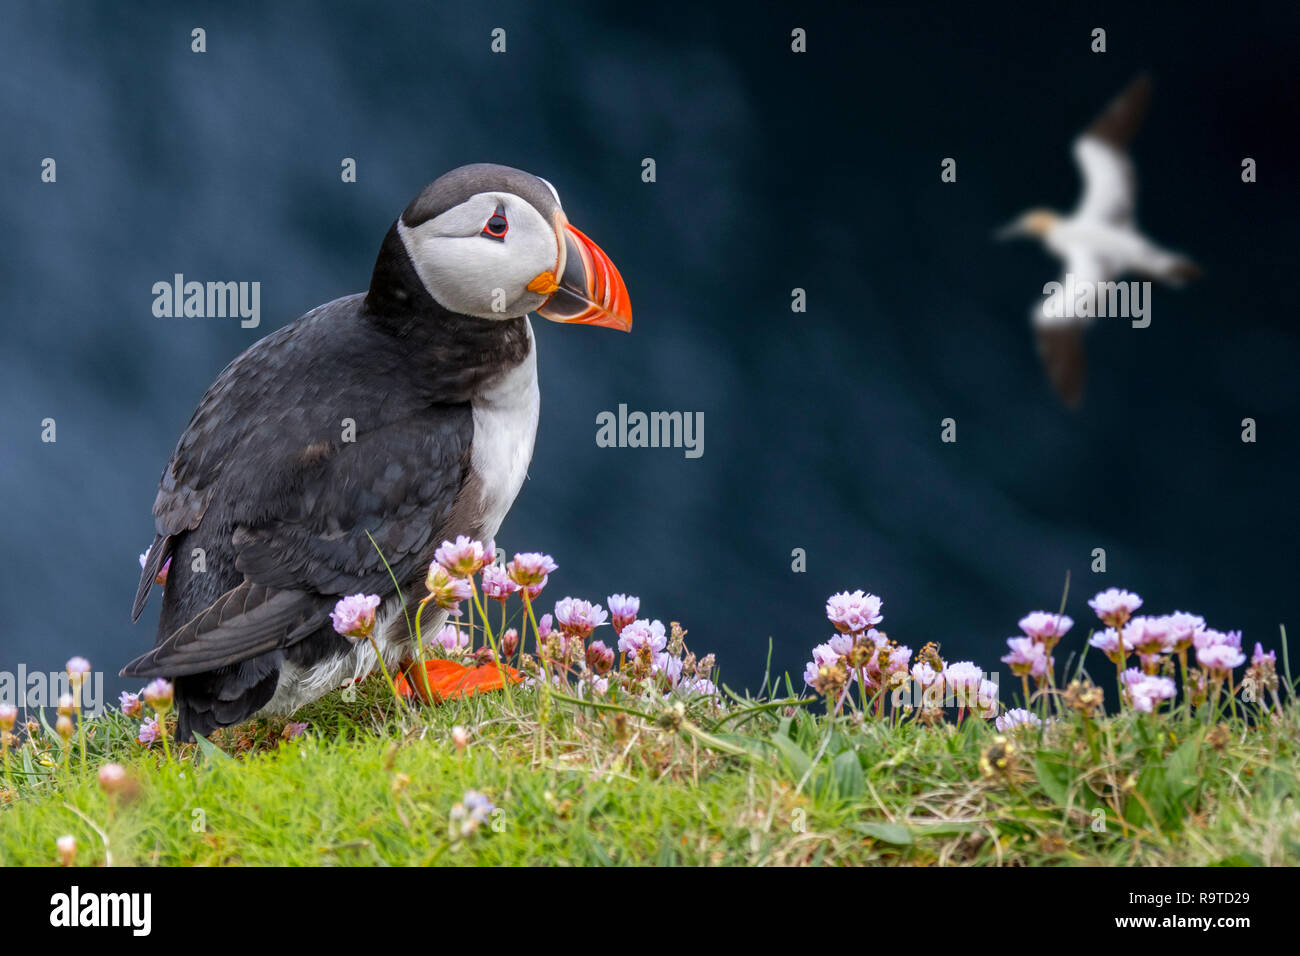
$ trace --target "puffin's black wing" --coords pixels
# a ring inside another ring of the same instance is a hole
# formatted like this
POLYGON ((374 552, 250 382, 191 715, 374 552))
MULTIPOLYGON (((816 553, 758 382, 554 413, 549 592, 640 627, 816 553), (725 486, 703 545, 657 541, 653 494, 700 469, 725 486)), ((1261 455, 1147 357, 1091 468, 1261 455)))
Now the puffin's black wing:
POLYGON ((469 406, 442 406, 412 420, 394 424, 337 446, 315 445, 300 449, 292 463, 269 467, 259 499, 242 501, 230 540, 235 566, 245 580, 127 667, 124 674, 179 676, 206 671, 290 645, 319 629, 337 598, 354 593, 392 594, 393 585, 385 559, 399 583, 409 582, 422 571, 446 526, 468 471, 473 426, 469 406))
MULTIPOLYGON (((165 604, 162 639, 154 650, 127 665, 123 674, 181 676, 209 670, 292 644, 319 629, 336 599, 350 593, 393 593, 385 558, 400 583, 414 579, 431 557, 469 474, 473 422, 469 403, 429 404, 427 396, 404 390, 398 369, 407 358, 368 340, 355 341, 355 321, 324 328, 310 316, 251 348, 225 371, 204 398, 164 475, 155 509, 159 539, 142 575, 141 593, 148 594, 149 571, 173 540, 185 555, 192 539, 218 548, 206 558, 234 571, 223 593, 197 601, 181 592, 170 622, 165 604), (339 426, 347 417, 355 420, 355 440, 343 440, 339 426)), ((197 579, 183 566, 177 587, 200 593, 197 579)))
POLYGON ((275 591, 247 582, 227 592, 205 611, 175 632, 152 651, 133 660, 122 672, 123 676, 181 676, 208 671, 239 662, 293 643, 295 638, 305 637, 320 627, 323 602, 310 600, 310 595, 294 591, 275 591))
POLYGON ((153 509, 156 535, 143 566, 132 609, 132 621, 139 619, 160 568, 172 554, 177 537, 199 527, 220 484, 228 461, 239 461, 241 452, 255 452, 269 429, 284 426, 288 434, 301 431, 301 424, 286 422, 283 409, 275 420, 262 411, 270 403, 294 402, 295 396, 288 391, 297 384, 283 380, 285 369, 299 361, 309 344, 302 340, 320 338, 321 327, 343 300, 339 300, 272 334, 240 355, 227 366, 201 399, 162 474, 153 509))
POLYGON ((302 458, 313 458, 294 471, 294 480, 277 495, 289 501, 288 513, 263 518, 253 515, 237 526, 232 537, 237 567, 251 582, 271 588, 307 589, 322 594, 382 593, 393 587, 385 559, 399 582, 411 581, 439 540, 469 470, 470 442, 474 430, 468 404, 435 408, 419 417, 393 424, 342 445, 305 449, 302 458))

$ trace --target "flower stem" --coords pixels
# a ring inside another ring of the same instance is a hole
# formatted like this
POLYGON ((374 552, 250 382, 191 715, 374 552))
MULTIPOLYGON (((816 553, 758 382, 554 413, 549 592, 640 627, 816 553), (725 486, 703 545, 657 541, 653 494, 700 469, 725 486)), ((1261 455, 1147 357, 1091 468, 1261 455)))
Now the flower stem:
POLYGON ((81 771, 84 776, 86 770, 86 744, 85 729, 81 704, 81 685, 79 680, 73 687, 74 701, 77 712, 78 735, 81 754, 81 771))
POLYGON ((366 635, 377 658, 381 671, 393 694, 396 705, 399 711, 404 708, 405 703, 397 689, 395 683, 388 670, 385 662, 379 649, 373 634, 366 635))
POLYGON ((170 763, 171 758, 166 723, 166 711, 156 711, 156 725, 159 737, 162 740, 166 763, 170 763))
POLYGON ((417 650, 417 666, 415 679, 422 692, 421 696, 430 701, 434 700, 432 690, 428 683, 428 674, 426 664, 427 659, 422 637, 421 622, 422 612, 429 601, 433 599, 433 595, 429 594, 418 604, 415 620, 415 631, 417 650))
POLYGON ((484 610, 479 597, 478 590, 473 578, 471 576, 471 596, 474 608, 478 609, 484 632, 503 683, 503 690, 508 708, 513 710, 513 702, 510 690, 510 676, 506 664, 500 657, 488 617, 484 610))

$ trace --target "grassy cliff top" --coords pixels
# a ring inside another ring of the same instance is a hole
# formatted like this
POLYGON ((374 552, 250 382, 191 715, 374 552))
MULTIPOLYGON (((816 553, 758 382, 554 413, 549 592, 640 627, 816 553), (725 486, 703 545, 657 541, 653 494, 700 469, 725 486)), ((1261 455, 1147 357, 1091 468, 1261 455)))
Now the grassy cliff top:
POLYGON ((9 783, 0 799, 0 864, 49 865, 60 861, 59 837, 74 866, 116 865, 621 864, 786 865, 829 864, 1300 864, 1300 731, 1294 705, 1229 714, 1208 710, 1086 716, 1065 706, 1049 724, 1000 732, 973 714, 927 723, 912 713, 843 713, 833 719, 790 701, 658 697, 593 706, 540 685, 422 708, 399 707, 383 679, 371 679, 347 695, 336 692, 295 717, 295 724, 258 720, 191 745, 145 746, 136 741, 137 724, 115 711, 85 723, 85 754, 78 734, 66 746, 47 724, 14 744, 9 753, 9 783), (126 776, 105 788, 96 776, 106 761, 121 765, 126 776))

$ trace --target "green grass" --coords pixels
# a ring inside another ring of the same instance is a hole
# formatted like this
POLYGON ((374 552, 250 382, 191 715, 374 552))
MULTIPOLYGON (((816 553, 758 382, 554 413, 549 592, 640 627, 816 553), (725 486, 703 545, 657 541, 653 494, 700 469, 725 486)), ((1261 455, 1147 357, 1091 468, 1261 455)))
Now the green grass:
POLYGON ((693 864, 717 865, 906 864, 1294 865, 1300 862, 1300 728, 1293 704, 1275 718, 1124 714, 1092 722, 1092 745, 1080 715, 1069 711, 1047 731, 1021 731, 1006 769, 982 774, 980 757, 999 744, 991 724, 973 719, 927 727, 910 720, 829 718, 784 703, 731 702, 725 711, 697 702, 684 712, 632 714, 583 706, 516 687, 513 713, 497 694, 405 714, 397 711, 382 679, 370 679, 350 703, 335 693, 294 718, 310 724, 303 737, 282 740, 280 723, 256 722, 214 736, 217 751, 173 746, 171 760, 134 742, 135 722, 113 713, 88 723, 88 762, 83 773, 76 736, 65 768, 58 737, 43 729, 10 753, 11 785, 0 799, 0 864, 47 865, 57 862, 56 838, 75 835, 78 864, 146 865, 693 864), (450 810, 471 788, 488 796, 498 811, 465 839, 451 839, 450 810), (108 759, 126 766, 136 793, 110 799, 96 783, 96 768, 108 759), (469 745, 458 751, 450 738, 455 724, 469 729, 469 745))

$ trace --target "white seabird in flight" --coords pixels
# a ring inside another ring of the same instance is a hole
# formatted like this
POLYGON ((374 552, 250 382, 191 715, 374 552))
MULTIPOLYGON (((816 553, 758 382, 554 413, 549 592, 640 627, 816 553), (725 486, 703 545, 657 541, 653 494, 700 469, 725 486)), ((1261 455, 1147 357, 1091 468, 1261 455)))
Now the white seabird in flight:
MULTIPOLYGON (((1188 258, 1161 248, 1137 230, 1134 218, 1136 175, 1127 148, 1143 119, 1150 96, 1150 79, 1144 75, 1135 79, 1073 143, 1073 154, 1084 181, 1083 199, 1069 217, 1047 209, 1031 209, 997 234, 998 238, 1037 236, 1048 250, 1064 262, 1063 287, 1114 281, 1126 272, 1178 285, 1199 275, 1199 270, 1188 258)), ((1083 331, 1094 319, 1074 315, 1074 311, 1049 297, 1033 306, 1032 317, 1039 353, 1053 386, 1066 404, 1076 406, 1082 396, 1086 366, 1083 331)))

